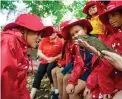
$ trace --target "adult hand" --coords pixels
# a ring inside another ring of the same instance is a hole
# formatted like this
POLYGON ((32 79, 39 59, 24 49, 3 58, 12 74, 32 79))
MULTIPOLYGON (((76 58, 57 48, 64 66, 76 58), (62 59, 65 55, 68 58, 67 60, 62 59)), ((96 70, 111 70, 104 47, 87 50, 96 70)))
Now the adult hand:
POLYGON ((109 94, 103 94, 103 99, 110 99, 111 97, 111 95, 109 94))
POLYGON ((84 91, 83 95, 85 98, 88 94, 89 96, 91 92, 89 88, 88 90, 87 86, 84 91))
POLYGON ((107 51, 102 51, 103 54, 105 54, 104 58, 108 60, 110 63, 111 64, 116 68, 121 71, 122 71, 122 57, 119 55, 115 53, 107 51))
POLYGON ((75 86, 72 84, 68 84, 66 88, 67 93, 70 94, 74 93, 75 86))

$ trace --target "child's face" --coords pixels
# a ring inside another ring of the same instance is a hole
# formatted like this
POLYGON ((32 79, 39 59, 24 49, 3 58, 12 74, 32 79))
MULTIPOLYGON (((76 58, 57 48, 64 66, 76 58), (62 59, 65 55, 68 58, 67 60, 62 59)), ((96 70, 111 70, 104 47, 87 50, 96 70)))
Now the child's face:
POLYGON ((92 5, 94 6, 89 7, 88 13, 90 14, 88 15, 92 15, 91 16, 96 14, 97 13, 97 9, 96 5, 92 5))
POLYGON ((54 33, 50 36, 50 40, 54 40, 57 36, 56 33, 54 33))
POLYGON ((73 40, 73 38, 78 36, 87 35, 87 29, 86 28, 79 25, 74 25, 76 26, 71 27, 69 33, 70 31, 70 34, 72 38, 73 40))
POLYGON ((32 48, 36 48, 37 44, 37 41, 39 41, 39 37, 40 33, 38 31, 38 33, 33 31, 27 30, 25 30, 24 36, 27 42, 32 48))
POLYGON ((109 23, 114 27, 118 27, 122 26, 122 13, 121 13, 117 11, 113 11, 113 12, 108 13, 109 23))

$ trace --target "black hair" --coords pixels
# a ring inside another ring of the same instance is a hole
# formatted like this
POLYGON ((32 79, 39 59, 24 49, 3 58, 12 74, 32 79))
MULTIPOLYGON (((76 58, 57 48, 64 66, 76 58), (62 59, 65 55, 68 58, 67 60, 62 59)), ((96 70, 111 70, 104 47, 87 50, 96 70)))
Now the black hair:
POLYGON ((122 9, 117 9, 116 11, 120 13, 122 16, 122 9))

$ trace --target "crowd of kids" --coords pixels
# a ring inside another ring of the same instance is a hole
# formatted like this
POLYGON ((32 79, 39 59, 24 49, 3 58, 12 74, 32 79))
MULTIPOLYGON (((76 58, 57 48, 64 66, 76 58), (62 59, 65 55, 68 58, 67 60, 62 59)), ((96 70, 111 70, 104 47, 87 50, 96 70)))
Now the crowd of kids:
POLYGON ((21 14, 16 18, 15 22, 7 24, 4 28, 1 34, 1 48, 2 46, 1 54, 2 58, 1 59, 1 99, 35 99, 36 94, 37 90, 39 90, 41 85, 41 81, 46 73, 49 79, 51 86, 51 95, 50 99, 122 99, 122 1, 115 1, 109 0, 111 1, 88 1, 82 11, 87 17, 83 19, 77 18, 61 22, 59 31, 55 26, 45 26, 39 16, 32 14, 21 14), (30 94, 26 86, 27 82, 26 79, 27 73, 29 66, 32 66, 32 61, 30 65, 28 59, 26 52, 30 49, 30 61, 32 56, 32 48, 36 48, 38 44, 38 49, 37 54, 39 57, 40 63, 37 72, 35 72, 34 80, 32 84, 32 88, 30 94), (96 48, 85 41, 81 39, 75 39, 79 36, 84 36, 87 35, 91 37, 95 37, 103 42, 109 47, 116 51, 116 53, 105 50, 99 52, 96 48), (100 59, 101 54, 105 55, 100 59), (41 41, 39 42, 40 37, 41 37, 41 41))

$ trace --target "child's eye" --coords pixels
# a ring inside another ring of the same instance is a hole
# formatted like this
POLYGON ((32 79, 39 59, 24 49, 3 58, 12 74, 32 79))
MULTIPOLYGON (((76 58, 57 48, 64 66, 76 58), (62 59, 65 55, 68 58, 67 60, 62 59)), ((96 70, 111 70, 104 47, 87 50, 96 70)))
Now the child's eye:
POLYGON ((79 31, 76 31, 77 34, 79 31))
POLYGON ((74 36, 74 33, 71 33, 71 36, 74 36))
POLYGON ((95 8, 95 6, 92 6, 92 8, 95 8))

